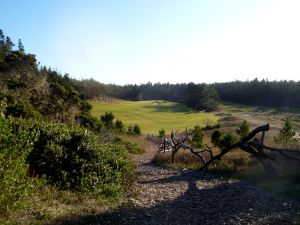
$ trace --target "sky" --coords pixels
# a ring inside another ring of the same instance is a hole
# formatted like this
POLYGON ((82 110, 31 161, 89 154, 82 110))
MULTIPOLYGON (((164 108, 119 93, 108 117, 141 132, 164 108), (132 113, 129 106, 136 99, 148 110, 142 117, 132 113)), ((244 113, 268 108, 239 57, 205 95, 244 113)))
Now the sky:
POLYGON ((78 79, 87 79, 92 78, 102 83, 133 84, 152 82, 186 83, 188 82, 203 83, 223 82, 237 80, 251 80, 255 78, 274 80, 300 80, 300 0, 294 0, 113 0, 8 0, 0 0, 1 9, 0 18, 0 29, 16 43, 20 37, 27 52, 35 54, 40 64, 54 69, 63 74, 67 73, 72 77, 78 79))

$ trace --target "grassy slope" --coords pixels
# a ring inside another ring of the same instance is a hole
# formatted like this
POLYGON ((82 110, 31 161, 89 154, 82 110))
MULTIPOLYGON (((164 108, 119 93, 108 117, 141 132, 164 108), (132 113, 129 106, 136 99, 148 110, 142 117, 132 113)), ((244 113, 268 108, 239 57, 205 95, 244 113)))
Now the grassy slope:
POLYGON ((125 126, 137 124, 141 127, 142 133, 146 134, 148 133, 153 134, 157 134, 159 130, 163 128, 168 134, 172 128, 182 130, 186 128, 191 128, 197 125, 204 126, 208 124, 216 123, 218 117, 211 113, 199 113, 194 111, 190 108, 178 103, 171 102, 167 102, 159 101, 161 103, 157 105, 152 104, 157 101, 140 101, 136 102, 126 101, 117 101, 110 103, 92 102, 93 107, 92 112, 93 115, 98 117, 107 111, 113 112, 118 119, 122 120, 125 126))

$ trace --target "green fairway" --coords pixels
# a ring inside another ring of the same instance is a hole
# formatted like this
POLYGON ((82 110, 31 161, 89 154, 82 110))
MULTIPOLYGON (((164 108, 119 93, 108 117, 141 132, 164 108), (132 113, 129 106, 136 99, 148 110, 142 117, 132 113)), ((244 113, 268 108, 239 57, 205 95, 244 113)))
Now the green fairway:
POLYGON ((110 103, 96 102, 91 103, 93 107, 92 114, 98 118, 106 112, 113 112, 116 118, 122 120, 125 126, 137 124, 140 126, 143 134, 158 134, 159 129, 165 129, 166 133, 170 133, 170 132, 174 126, 174 129, 184 130, 186 128, 192 128, 196 125, 204 126, 208 124, 213 124, 217 122, 218 117, 213 114, 215 113, 207 113, 197 112, 192 109, 185 106, 181 104, 173 102, 159 101, 140 101, 136 102, 128 101, 120 101, 122 100, 110 103))

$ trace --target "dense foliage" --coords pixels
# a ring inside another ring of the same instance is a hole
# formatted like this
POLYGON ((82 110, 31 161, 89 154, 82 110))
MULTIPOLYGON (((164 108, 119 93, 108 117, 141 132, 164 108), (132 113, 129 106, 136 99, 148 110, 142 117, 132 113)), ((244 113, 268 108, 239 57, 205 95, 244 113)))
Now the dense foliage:
POLYGON ((95 99, 100 98, 104 99, 108 96, 132 100, 148 100, 159 99, 178 102, 185 104, 199 110, 215 110, 218 106, 219 99, 226 101, 243 104, 268 106, 277 107, 300 107, 300 101, 298 97, 300 94, 300 82, 290 81, 272 81, 255 79, 251 81, 237 81, 225 83, 217 83, 209 85, 203 84, 196 84, 192 83, 184 84, 154 83, 156 84, 149 83, 138 85, 127 85, 123 86, 117 85, 105 85, 93 80, 76 81, 76 85, 86 98, 90 98, 95 99))
MULTIPOLYGON (((37 187, 44 184, 53 185, 61 189, 72 191, 86 192, 90 194, 110 196, 119 196, 124 190, 125 186, 129 183, 132 172, 132 163, 127 157, 127 151, 124 145, 104 140, 103 133, 107 132, 106 128, 114 124, 96 118, 90 115, 91 106, 80 94, 73 81, 66 75, 61 75, 55 71, 43 67, 39 68, 34 55, 25 53, 24 47, 20 39, 18 45, 19 50, 13 50, 14 45, 9 37, 5 37, 0 29, 0 181, 0 214, 17 205, 37 187)), ((118 129, 122 129, 122 122, 118 121, 118 129)))
POLYGON ((219 147, 221 148, 225 148, 230 146, 236 143, 237 141, 237 137, 234 135, 230 133, 225 132, 223 135, 219 130, 215 130, 212 134, 211 137, 211 141, 214 145, 219 147))
POLYGON ((12 125, 13 121, 11 120, 7 120, 2 117, 0 119, 0 181, 0 213, 8 209, 13 207, 34 190, 36 184, 33 179, 28 176, 28 165, 26 161, 27 156, 33 148, 33 142, 35 139, 37 134, 29 130, 22 128, 14 129, 12 125))
POLYGON ((159 99, 169 101, 179 102, 189 106, 197 110, 205 110, 210 111, 218 109, 219 98, 217 93, 214 88, 210 85, 189 83, 190 84, 164 84, 156 83, 154 84, 150 83, 138 85, 126 85, 124 86, 108 84, 108 85, 101 84, 96 81, 92 80, 82 80, 81 82, 75 81, 77 88, 82 91, 84 98, 101 99, 105 101, 109 101, 104 96, 108 96, 136 101, 141 100, 148 100, 159 99), (93 91, 93 95, 91 92, 90 87, 93 91))
POLYGON ((257 105, 277 107, 300 107, 300 98, 298 97, 300 94, 300 82, 290 81, 273 81, 263 80, 253 79, 255 80, 242 82, 243 81, 237 81, 225 83, 217 83, 213 85, 218 92, 221 99, 226 101, 238 103, 242 104, 257 105))

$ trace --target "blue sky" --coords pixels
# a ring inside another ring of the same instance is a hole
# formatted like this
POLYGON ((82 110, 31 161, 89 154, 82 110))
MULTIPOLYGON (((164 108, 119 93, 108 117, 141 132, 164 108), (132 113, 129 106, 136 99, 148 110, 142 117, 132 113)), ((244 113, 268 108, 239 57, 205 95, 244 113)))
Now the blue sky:
POLYGON ((122 84, 131 83, 162 82, 196 82, 194 83, 253 79, 254 77, 272 79, 288 79, 299 80, 300 70, 300 34, 299 30, 300 14, 300 3, 296 0, 205 0, 118 0, 114 1, 78 0, 29 0, 23 1, 11 0, 7 1, 1 0, 0 28, 16 42, 21 38, 27 52, 35 53, 40 64, 55 68, 62 73, 69 73, 71 77, 80 78, 93 78, 101 82, 122 84))

